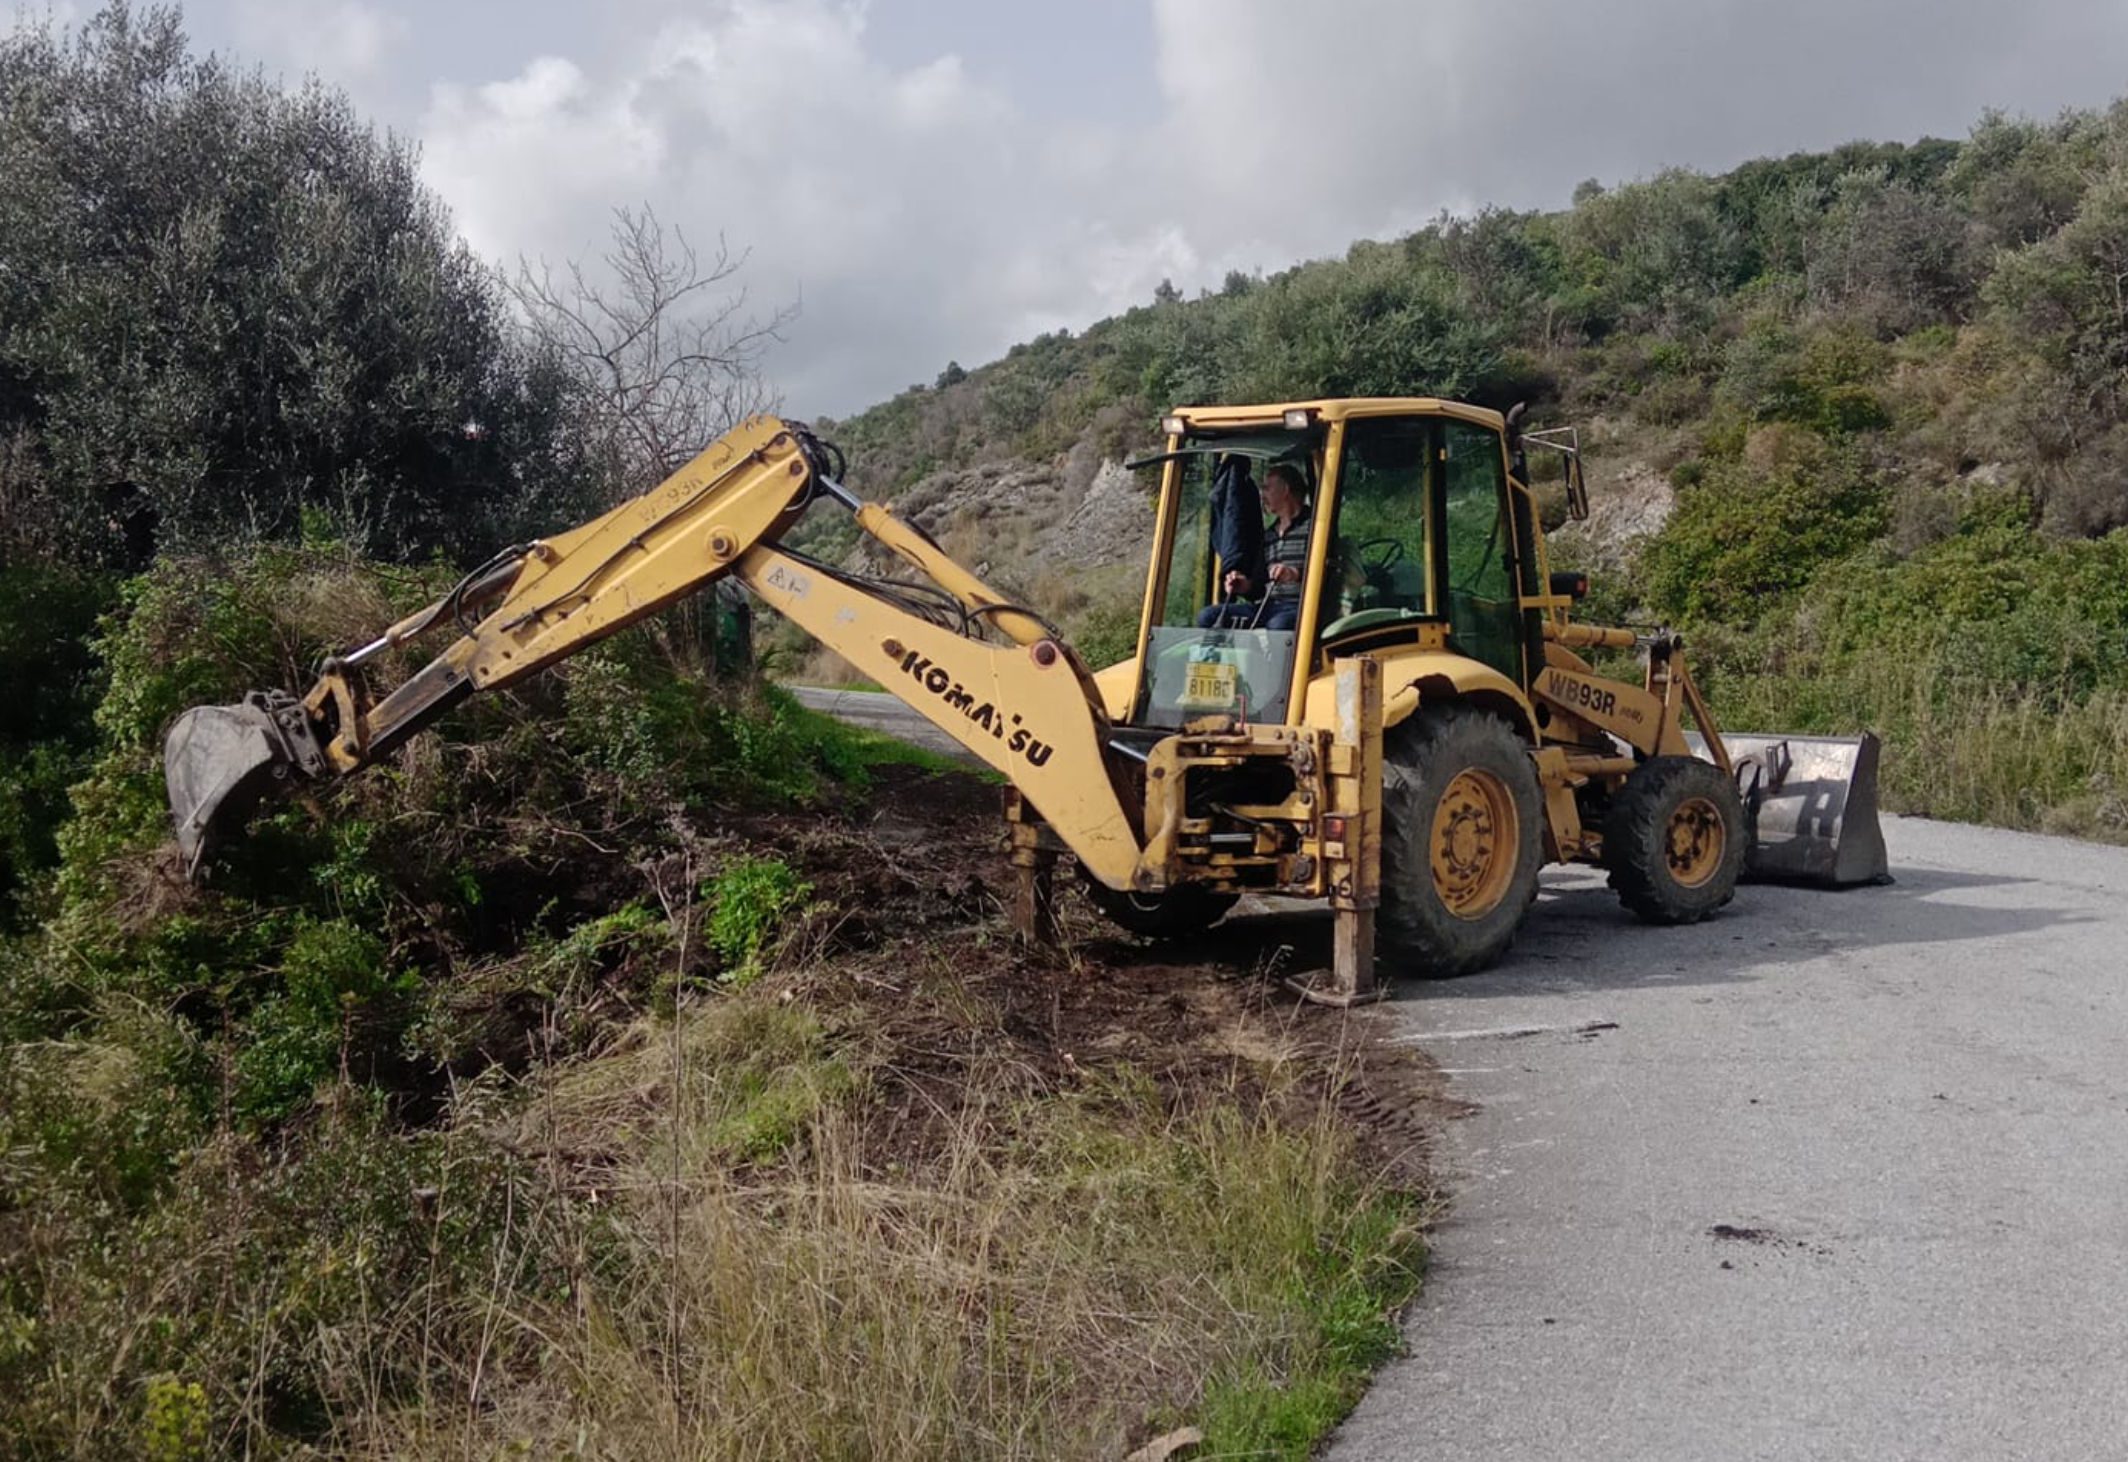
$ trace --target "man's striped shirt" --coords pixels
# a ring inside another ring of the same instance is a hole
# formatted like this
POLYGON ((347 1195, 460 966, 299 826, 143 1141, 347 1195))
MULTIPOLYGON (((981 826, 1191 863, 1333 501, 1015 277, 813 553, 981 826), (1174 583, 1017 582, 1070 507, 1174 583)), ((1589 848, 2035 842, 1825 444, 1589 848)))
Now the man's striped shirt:
POLYGON ((1271 582, 1266 597, 1272 599, 1289 599, 1299 596, 1307 564, 1311 516, 1305 509, 1281 531, 1274 520, 1265 529, 1265 549, 1267 574, 1281 564, 1291 565, 1297 575, 1292 582, 1271 582))

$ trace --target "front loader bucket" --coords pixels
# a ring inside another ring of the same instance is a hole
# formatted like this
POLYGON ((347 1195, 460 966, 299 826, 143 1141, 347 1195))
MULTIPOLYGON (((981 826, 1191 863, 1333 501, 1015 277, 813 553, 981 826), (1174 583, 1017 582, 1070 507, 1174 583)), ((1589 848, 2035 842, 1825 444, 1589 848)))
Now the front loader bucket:
POLYGON ((166 736, 164 754, 167 792, 187 877, 195 877, 215 845, 245 821, 270 787, 300 771, 313 772, 322 764, 300 705, 284 695, 254 693, 241 704, 195 708, 180 715, 166 736))
POLYGON ((1745 868, 1747 878, 1835 887, 1891 882, 1878 810, 1877 779, 1881 745, 1874 733, 1852 738, 1736 734, 1724 737, 1755 833, 1745 868))

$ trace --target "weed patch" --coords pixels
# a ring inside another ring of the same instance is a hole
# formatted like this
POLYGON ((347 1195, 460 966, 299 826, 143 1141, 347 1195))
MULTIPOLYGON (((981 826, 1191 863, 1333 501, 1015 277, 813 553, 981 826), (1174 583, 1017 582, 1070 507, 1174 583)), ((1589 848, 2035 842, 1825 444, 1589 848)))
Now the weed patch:
POLYGON ((781 859, 741 856, 724 869, 707 889, 711 910, 706 932, 707 942, 718 957, 728 981, 743 983, 757 974, 759 958, 787 917, 801 907, 813 889, 803 880, 781 859))

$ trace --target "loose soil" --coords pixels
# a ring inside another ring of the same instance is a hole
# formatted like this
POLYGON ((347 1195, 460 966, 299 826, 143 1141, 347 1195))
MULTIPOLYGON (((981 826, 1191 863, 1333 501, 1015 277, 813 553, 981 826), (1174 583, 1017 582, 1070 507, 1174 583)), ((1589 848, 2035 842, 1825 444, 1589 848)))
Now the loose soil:
POLYGON ((1024 949, 1011 937, 1005 911, 1011 888, 997 787, 968 774, 886 766, 867 797, 836 812, 745 817, 724 830, 752 852, 783 857, 814 885, 813 906, 787 937, 773 979, 833 1018, 876 1054, 867 1117, 882 1162, 923 1164, 951 1124, 964 1118, 963 1097, 980 1069, 991 1092, 1002 1069, 1030 1093, 1102 1080, 1125 1067, 1152 1080, 1175 1111, 1274 1092, 1303 1108, 1328 1101, 1398 1186, 1426 1192, 1432 1135, 1456 1110, 1431 1062, 1410 1047, 1389 1044, 1390 1016, 1379 1008, 1340 1011, 1299 1002, 1278 977, 1328 963, 1329 922, 1322 914, 1242 910, 1194 940, 1151 943, 1117 932, 1095 913, 1065 869, 1058 871, 1060 939, 1054 948, 1024 949))

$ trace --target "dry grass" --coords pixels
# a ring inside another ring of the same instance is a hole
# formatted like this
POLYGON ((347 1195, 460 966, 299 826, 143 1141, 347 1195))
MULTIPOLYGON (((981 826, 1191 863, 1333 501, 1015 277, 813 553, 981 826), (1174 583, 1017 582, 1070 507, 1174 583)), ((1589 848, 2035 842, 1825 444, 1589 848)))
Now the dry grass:
MULTIPOLYGON (((326 1458, 1115 1458, 1156 1430, 1195 1420, 1218 1455, 1306 1456, 1397 1341, 1391 1315, 1416 1286, 1421 1208, 1362 1153, 1334 1097, 1334 1058, 1307 1052, 1228 990, 1173 987, 1163 978, 1007 967, 980 926, 910 950, 825 960, 811 949, 742 991, 691 995, 673 1017, 646 1016, 606 1050, 461 1084, 440 1127, 417 1136, 380 1122, 358 1086, 323 1092, 299 1150, 279 1157, 238 1135, 208 1133, 149 1213, 119 1225, 88 1189, 49 1186, 52 1201, 0 1217, 0 1251, 31 1310, 0 1309, 0 1421, 25 1455, 148 1455, 170 1462, 304 1446, 326 1458)), ((103 1121, 143 1110, 145 1072, 117 1056, 56 1047, 44 1062, 53 1103, 101 1092, 103 1121)), ((4 1095, 35 1099, 5 1120, 62 1122, 18 1068, 4 1095)))
POLYGON ((1369 1183, 1327 1104, 1307 1109, 1237 1083, 1228 1100, 1178 1112, 1157 1085, 1127 1069, 1045 1092, 1008 1060, 978 1062, 921 1151, 895 1141, 855 1097, 894 1081, 884 1050, 861 1056, 833 1041, 787 986, 715 1001, 612 1055, 562 1073, 509 1124, 511 1145, 540 1140, 556 1189, 528 1220, 549 1244, 581 1253, 570 1290, 547 1297, 466 1296, 449 1333, 486 1336, 477 1353, 435 1357, 461 1402, 383 1407, 359 1420, 360 1455, 768 1458, 1115 1457, 1154 1424, 1203 1410, 1208 1397, 1251 1395, 1257 1404, 1229 1408, 1246 1441, 1276 1443, 1280 1396, 1290 1392, 1335 1420, 1368 1365, 1394 1341, 1383 1314, 1410 1289, 1416 1252, 1412 1209, 1369 1183), (1325 1330, 1331 1313, 1374 1320, 1358 1351, 1325 1330), (734 1143, 767 1106, 784 1145, 734 1143))

